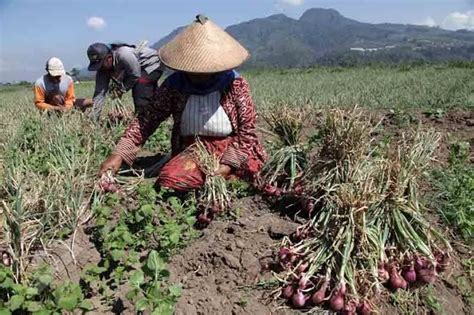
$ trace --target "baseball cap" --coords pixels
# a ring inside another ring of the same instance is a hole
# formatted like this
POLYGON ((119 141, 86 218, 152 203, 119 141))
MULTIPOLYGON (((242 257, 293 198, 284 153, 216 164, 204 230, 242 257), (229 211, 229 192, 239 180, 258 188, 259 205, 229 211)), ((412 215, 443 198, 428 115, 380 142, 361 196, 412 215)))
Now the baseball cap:
POLYGON ((87 54, 90 61, 88 68, 89 71, 95 71, 99 70, 102 64, 102 62, 105 57, 110 51, 110 49, 106 44, 102 43, 95 43, 91 45, 90 45, 87 50, 87 54))
POLYGON ((52 76, 61 76, 65 74, 65 70, 62 61, 58 58, 56 57, 52 57, 48 59, 46 63, 46 69, 48 73, 52 76))

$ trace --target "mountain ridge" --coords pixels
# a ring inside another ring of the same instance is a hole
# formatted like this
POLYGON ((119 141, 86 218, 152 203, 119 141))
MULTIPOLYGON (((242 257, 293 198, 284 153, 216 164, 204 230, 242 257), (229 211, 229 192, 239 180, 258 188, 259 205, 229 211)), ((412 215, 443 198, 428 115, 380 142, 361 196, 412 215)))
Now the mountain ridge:
MULTIPOLYGON (((375 24, 357 21, 344 16, 334 9, 313 8, 304 12, 299 19, 294 19, 283 14, 277 14, 262 18, 258 18, 226 27, 227 31, 244 45, 251 52, 251 57, 244 67, 250 68, 254 67, 271 68, 305 67, 319 64, 326 65, 346 65, 373 62, 395 63, 413 61, 474 60, 474 32, 467 30, 450 31, 435 27, 406 24, 382 23, 375 24)), ((173 38, 184 27, 179 27, 151 46, 157 49, 173 38)))

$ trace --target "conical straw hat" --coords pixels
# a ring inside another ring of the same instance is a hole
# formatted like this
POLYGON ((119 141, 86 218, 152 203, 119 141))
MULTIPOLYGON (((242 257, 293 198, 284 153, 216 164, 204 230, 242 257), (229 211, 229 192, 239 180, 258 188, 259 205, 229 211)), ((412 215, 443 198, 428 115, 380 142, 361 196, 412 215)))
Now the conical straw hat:
POLYGON ((226 32, 214 23, 202 15, 198 15, 195 21, 159 50, 159 55, 162 62, 168 67, 175 70, 194 73, 213 73, 233 69, 239 66, 249 57, 249 53, 242 45, 226 32))

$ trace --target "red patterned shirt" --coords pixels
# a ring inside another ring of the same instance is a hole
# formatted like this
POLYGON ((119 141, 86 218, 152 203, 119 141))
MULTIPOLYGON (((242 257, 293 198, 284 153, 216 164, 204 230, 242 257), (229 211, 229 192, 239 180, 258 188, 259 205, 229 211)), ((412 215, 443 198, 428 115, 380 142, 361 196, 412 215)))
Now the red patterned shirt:
MULTIPOLYGON (((232 143, 222 155, 221 163, 231 166, 237 170, 247 171, 253 174, 259 172, 267 156, 261 143, 256 133, 256 120, 257 116, 255 106, 251 97, 250 88, 246 80, 241 77, 235 79, 223 94, 220 101, 221 105, 228 116, 232 125, 233 133, 229 136, 233 139, 232 143)), ((127 164, 131 165, 135 159, 140 148, 159 126, 164 121, 172 115, 174 122, 172 132, 172 154, 176 155, 185 149, 180 134, 181 117, 189 96, 169 87, 162 85, 157 91, 155 101, 144 111, 131 122, 116 147, 114 153, 122 157, 127 164)))

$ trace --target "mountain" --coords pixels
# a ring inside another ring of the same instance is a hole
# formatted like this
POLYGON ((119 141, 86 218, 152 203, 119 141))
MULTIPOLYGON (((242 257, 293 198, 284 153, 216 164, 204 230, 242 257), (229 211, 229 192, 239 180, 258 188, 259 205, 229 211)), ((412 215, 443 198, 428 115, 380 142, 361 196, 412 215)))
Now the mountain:
MULTIPOLYGON (((435 27, 386 23, 380 24, 363 23, 343 16, 337 11, 333 9, 326 9, 314 8, 308 10, 298 19, 293 19, 282 14, 252 20, 227 27, 227 31, 244 45, 251 53, 251 59, 246 63, 246 67, 303 67, 319 64, 337 64, 341 65, 370 62, 434 61, 445 60, 474 60, 474 32, 466 30, 450 31, 435 27)), ((173 38, 183 28, 178 28, 151 47, 159 48, 173 38)))

